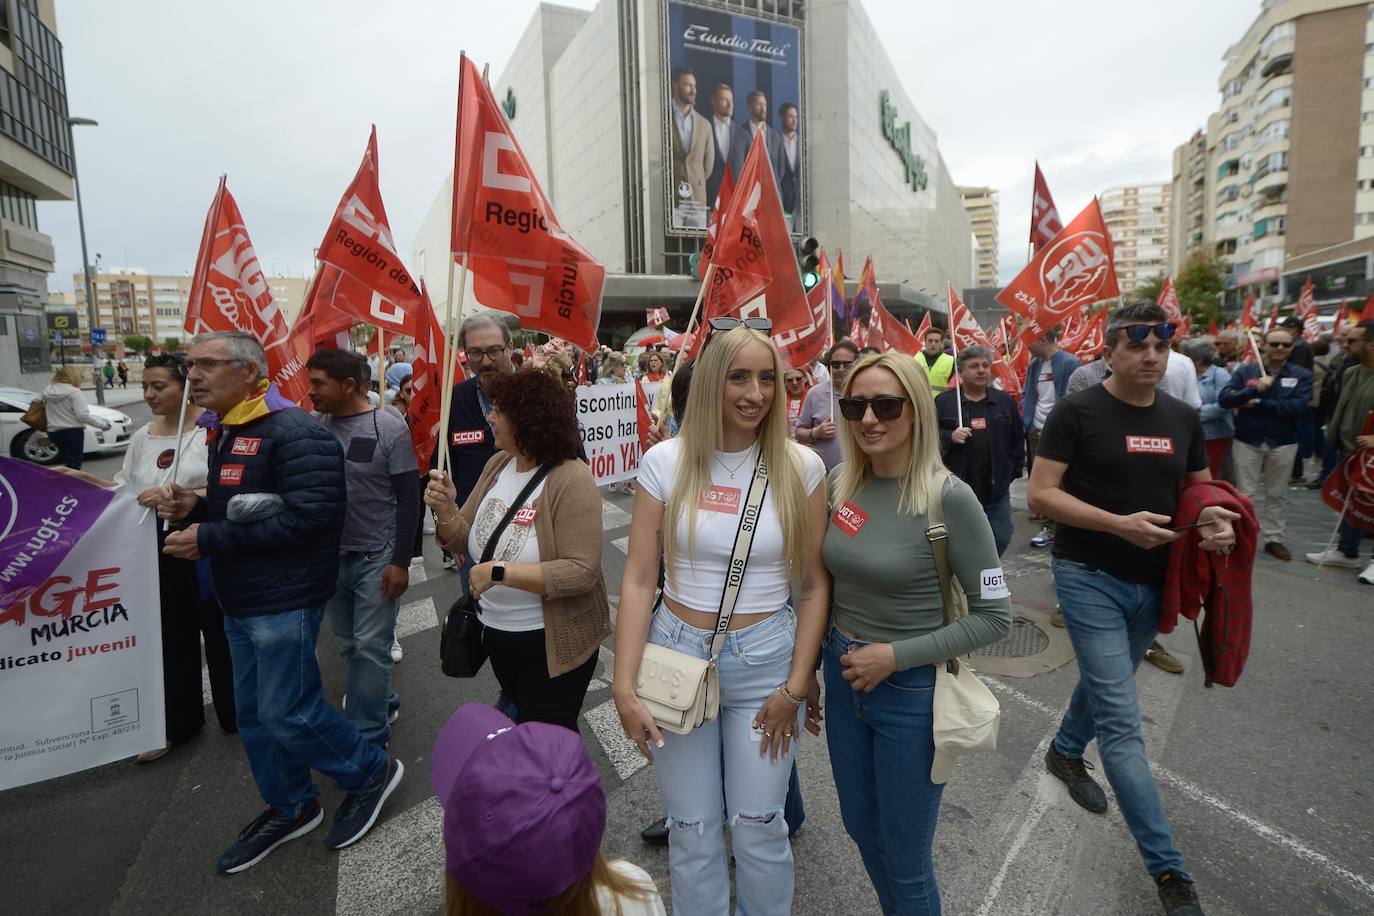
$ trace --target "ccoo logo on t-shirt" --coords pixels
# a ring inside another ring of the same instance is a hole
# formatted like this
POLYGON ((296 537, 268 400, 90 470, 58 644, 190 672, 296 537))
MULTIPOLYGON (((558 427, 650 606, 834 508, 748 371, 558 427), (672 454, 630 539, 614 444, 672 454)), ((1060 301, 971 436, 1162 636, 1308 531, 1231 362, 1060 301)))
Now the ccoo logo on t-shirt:
POLYGON ((1126 435, 1126 451, 1131 454, 1141 454, 1174 455, 1174 450, 1173 438, 1165 436, 1148 436, 1126 435))

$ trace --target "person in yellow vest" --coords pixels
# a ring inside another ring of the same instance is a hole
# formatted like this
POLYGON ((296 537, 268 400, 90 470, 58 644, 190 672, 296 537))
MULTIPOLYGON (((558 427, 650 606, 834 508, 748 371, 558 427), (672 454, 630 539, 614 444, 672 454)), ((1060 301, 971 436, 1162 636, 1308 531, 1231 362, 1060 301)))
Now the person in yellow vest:
POLYGON ((954 356, 944 351, 945 342, 944 333, 941 329, 932 327, 925 334, 923 340, 923 351, 915 357, 917 363, 926 370, 933 397, 941 393, 947 388, 955 368, 954 356))

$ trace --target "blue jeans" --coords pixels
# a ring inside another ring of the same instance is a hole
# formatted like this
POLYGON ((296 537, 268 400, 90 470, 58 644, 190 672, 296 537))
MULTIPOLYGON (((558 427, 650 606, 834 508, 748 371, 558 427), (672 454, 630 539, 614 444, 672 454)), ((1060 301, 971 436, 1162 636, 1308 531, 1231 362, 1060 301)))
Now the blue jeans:
POLYGON ((1364 539, 1374 540, 1369 533, 1352 525, 1346 520, 1342 520, 1339 527, 1338 542, 1338 550, 1347 557, 1359 558, 1360 543, 1364 539))
POLYGON ((48 430, 47 436, 59 450, 60 459, 64 466, 70 469, 80 470, 83 466, 85 433, 84 427, 48 430))
POLYGON ((1156 877, 1171 869, 1185 875, 1182 856, 1173 843, 1168 820, 1147 758, 1134 673, 1157 634, 1162 601, 1160 586, 1125 582, 1095 568, 1071 560, 1054 559, 1053 573, 1057 596, 1078 663, 1080 678, 1053 744, 1058 753, 1070 758, 1081 758, 1088 743, 1096 736, 1105 772, 1119 802, 1125 820, 1136 841, 1149 874, 1156 877))
POLYGON ((1013 524, 1011 512, 1010 494, 1009 490, 1001 499, 983 506, 986 515, 991 526, 998 555, 1001 557, 1009 544, 1013 534, 1013 524))
MULTIPOLYGON (((736 865, 737 913, 743 916, 783 916, 791 912, 794 886, 793 858, 783 811, 797 743, 775 762, 759 754, 761 736, 751 725, 767 697, 788 677, 795 643, 796 618, 790 606, 755 624, 729 632, 718 663, 720 694, 720 716, 685 735, 663 732, 665 747, 654 750, 654 765, 670 829, 669 859, 674 912, 688 916, 715 916, 729 912, 730 886, 723 831, 728 816, 736 865), (720 803, 724 787, 725 812, 720 803)), ((648 641, 701 658, 709 658, 712 632, 687 625, 666 607, 660 607, 653 618, 648 641)), ((800 738, 803 710, 799 709, 793 738, 800 738)))
POLYGON ((390 653, 399 601, 383 601, 381 594, 383 570, 392 561, 390 548, 371 552, 344 552, 340 554, 339 571, 335 593, 326 606, 326 614, 337 646, 348 667, 345 716, 366 739, 383 749, 389 742, 389 713, 401 703, 392 689, 393 660, 390 653))
POLYGON ((324 699, 315 649, 324 610, 321 606, 268 615, 245 617, 226 616, 224 624, 233 664, 238 731, 261 798, 280 813, 300 817, 318 794, 310 774, 313 768, 334 779, 345 792, 357 791, 378 781, 387 766, 387 754, 367 740, 324 699))
POLYGON ((871 692, 855 691, 843 677, 840 659, 852 646, 861 646, 832 625, 824 642, 826 734, 843 823, 859 852, 884 914, 938 916, 942 911, 932 852, 943 787, 929 781, 934 754, 932 708, 936 670, 932 664, 894 673, 871 692))

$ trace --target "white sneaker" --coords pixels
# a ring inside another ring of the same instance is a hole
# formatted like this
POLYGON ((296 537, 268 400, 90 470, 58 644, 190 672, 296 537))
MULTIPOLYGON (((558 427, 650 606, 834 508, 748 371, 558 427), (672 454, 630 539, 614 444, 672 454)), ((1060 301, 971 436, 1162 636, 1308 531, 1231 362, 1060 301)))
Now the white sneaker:
POLYGON ((397 640, 394 639, 390 651, 390 653, 393 663, 400 663, 403 659, 403 649, 397 640))
POLYGON ((1374 585, 1374 561, 1371 561, 1367 567, 1358 575, 1357 580, 1365 584, 1374 585))
POLYGON ((1321 566, 1351 569, 1360 569, 1361 561, 1357 558, 1348 557, 1335 548, 1330 548, 1320 552, 1307 553, 1306 558, 1308 562, 1321 566))

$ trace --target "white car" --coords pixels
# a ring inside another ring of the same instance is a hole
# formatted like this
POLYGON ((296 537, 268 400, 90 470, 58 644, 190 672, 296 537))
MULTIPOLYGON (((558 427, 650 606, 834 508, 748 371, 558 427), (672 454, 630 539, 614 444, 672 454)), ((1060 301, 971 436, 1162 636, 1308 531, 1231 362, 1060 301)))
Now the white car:
MULTIPOLYGON (((47 466, 58 464, 59 450, 46 434, 32 429, 21 421, 22 415, 40 394, 25 389, 0 387, 0 453, 47 466)), ((132 418, 117 410, 93 404, 88 407, 93 416, 107 420, 111 425, 111 429, 103 431, 90 427, 85 428, 85 453, 116 451, 126 448, 131 434, 132 418)))

